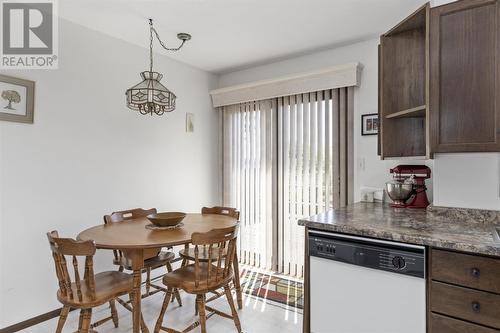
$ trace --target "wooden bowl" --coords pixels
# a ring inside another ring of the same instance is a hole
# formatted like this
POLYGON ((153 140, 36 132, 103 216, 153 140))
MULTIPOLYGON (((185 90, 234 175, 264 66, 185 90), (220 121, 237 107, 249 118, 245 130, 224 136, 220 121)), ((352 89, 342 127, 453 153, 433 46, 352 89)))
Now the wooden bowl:
POLYGON ((186 214, 187 213, 177 212, 165 212, 161 213, 151 214, 147 216, 147 219, 157 226, 160 227, 174 226, 178 224, 185 218, 186 214))

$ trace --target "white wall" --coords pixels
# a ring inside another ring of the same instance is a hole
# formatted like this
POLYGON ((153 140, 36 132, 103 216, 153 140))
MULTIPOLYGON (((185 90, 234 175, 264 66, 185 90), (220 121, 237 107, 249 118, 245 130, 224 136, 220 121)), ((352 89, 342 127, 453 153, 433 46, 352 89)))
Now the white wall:
POLYGON ((434 167, 434 200, 436 205, 444 206, 474 208, 500 210, 500 182, 499 178, 500 172, 500 154, 494 153, 463 153, 459 154, 440 154, 435 156, 434 167))
MULTIPOLYGON (((266 79, 328 67, 358 61, 364 66, 362 73, 361 86, 355 89, 354 102, 354 128, 355 138, 354 153, 356 163, 355 168, 355 201, 360 200, 360 187, 366 186, 383 188, 385 182, 391 179, 389 172, 390 168, 402 163, 408 163, 408 161, 382 161, 377 154, 377 136, 361 136, 360 120, 362 114, 377 113, 378 89, 378 38, 342 47, 274 63, 222 75, 219 79, 219 87, 224 87, 236 84, 266 79)), ((432 199, 432 179, 428 183, 430 196, 432 199)), ((432 167, 432 160, 425 163, 432 167)), ((424 161, 419 161, 415 164, 420 164, 424 161)))
MULTIPOLYGON (((1 235, 0 256, 0 328, 58 308, 56 297, 57 283, 45 232, 56 229, 64 236, 74 237, 85 228, 101 223, 104 214, 114 210, 136 207, 156 207, 160 210, 177 210, 196 213, 202 205, 218 204, 217 159, 217 116, 212 107, 208 91, 216 87, 215 76, 174 61, 165 56, 155 55, 155 69, 165 74, 162 82, 178 95, 177 110, 160 117, 143 116, 126 108, 124 91, 140 81, 139 72, 148 69, 148 54, 147 50, 62 20, 60 24, 60 68, 56 70, 9 71, 4 73, 36 81, 35 120, 33 125, 14 123, 0 122, 0 228, 1 235), (185 133, 185 112, 195 113, 195 133, 185 133)), ((110 253, 100 253, 96 270, 112 267, 110 253)))

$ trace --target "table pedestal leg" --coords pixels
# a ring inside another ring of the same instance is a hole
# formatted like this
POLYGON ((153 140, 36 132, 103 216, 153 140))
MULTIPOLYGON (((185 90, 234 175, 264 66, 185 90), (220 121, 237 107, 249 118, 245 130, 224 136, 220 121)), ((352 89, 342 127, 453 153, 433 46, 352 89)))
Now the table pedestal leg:
POLYGON ((133 271, 133 290, 132 307, 133 311, 132 315, 133 321, 133 333, 139 333, 140 331, 141 308, 141 273, 142 269, 138 269, 133 271))
POLYGON ((133 286, 131 303, 132 309, 133 333, 140 333, 142 328, 142 333, 150 333, 145 325, 141 325, 141 303, 142 297, 141 293, 142 275, 142 269, 144 264, 143 253, 143 249, 138 249, 136 250, 127 250, 123 251, 124 255, 130 259, 131 261, 133 272, 133 286))

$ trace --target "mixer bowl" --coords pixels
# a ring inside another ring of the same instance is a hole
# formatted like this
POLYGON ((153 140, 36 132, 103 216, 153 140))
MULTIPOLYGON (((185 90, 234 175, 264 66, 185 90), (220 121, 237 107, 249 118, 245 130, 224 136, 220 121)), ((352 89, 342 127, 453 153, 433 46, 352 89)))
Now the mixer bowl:
POLYGON ((407 184, 400 182, 387 182, 386 185, 386 189, 389 196, 393 201, 398 202, 404 202, 410 198, 413 193, 413 184, 407 184))

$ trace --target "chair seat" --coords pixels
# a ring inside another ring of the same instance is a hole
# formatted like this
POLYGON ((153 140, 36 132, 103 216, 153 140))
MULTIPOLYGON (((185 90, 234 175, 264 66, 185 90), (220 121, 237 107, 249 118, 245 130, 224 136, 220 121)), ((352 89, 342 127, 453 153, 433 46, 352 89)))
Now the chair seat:
POLYGON ((219 289, 233 279, 233 272, 231 269, 225 278, 221 279, 223 269, 219 268, 212 264, 210 275, 210 279, 208 279, 208 270, 209 266, 208 263, 200 262, 199 265, 199 286, 195 284, 196 279, 195 274, 195 264, 191 264, 178 269, 166 274, 163 279, 163 283, 167 286, 173 288, 182 289, 191 294, 198 294, 219 289), (218 275, 218 281, 216 278, 218 275))
MULTIPOLYGON (((179 250, 179 256, 184 259, 192 261, 195 261, 195 249, 190 247, 191 248, 179 250)), ((207 247, 199 247, 198 261, 203 262, 207 262, 209 258, 209 248, 207 247)), ((211 259, 213 260, 217 260, 218 256, 219 247, 214 247, 212 248, 212 252, 211 259)), ((227 249, 223 249, 222 256, 222 257, 226 257, 227 253, 227 249)))
MULTIPOLYGON (((172 261, 175 257, 175 254, 172 252, 166 252, 162 251, 156 256, 148 259, 144 261, 144 268, 155 268, 166 265, 167 263, 172 261)), ((132 263, 127 262, 126 258, 122 257, 122 258, 118 260, 113 260, 114 264, 122 266, 126 269, 129 270, 133 270, 131 264, 132 263)))
POLYGON ((132 275, 123 272, 113 271, 106 271, 94 275, 95 283, 95 293, 91 291, 91 290, 83 280, 81 282, 81 289, 82 297, 80 301, 77 292, 77 287, 75 283, 70 284, 73 291, 73 299, 68 295, 66 296, 62 295, 59 289, 57 294, 58 300, 63 304, 72 307, 79 308, 94 307, 108 302, 119 296, 130 293, 133 287, 133 279, 132 275))

